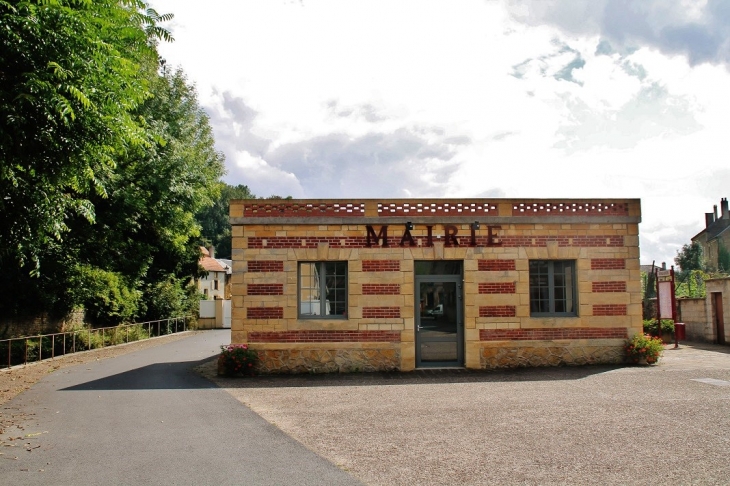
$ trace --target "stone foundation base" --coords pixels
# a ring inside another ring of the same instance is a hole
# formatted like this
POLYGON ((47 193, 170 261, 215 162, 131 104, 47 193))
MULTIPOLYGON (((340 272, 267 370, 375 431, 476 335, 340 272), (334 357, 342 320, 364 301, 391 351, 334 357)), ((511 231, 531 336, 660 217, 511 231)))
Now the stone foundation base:
POLYGON ((487 369, 527 367, 570 366, 597 364, 620 364, 624 362, 624 355, 623 344, 613 345, 560 345, 547 343, 543 344, 526 344, 518 346, 504 346, 484 347, 480 348, 480 368, 487 369))
POLYGON ((400 369, 400 350, 391 348, 383 349, 272 349, 258 350, 260 358, 259 369, 260 374, 283 374, 316 373, 392 371, 400 369))

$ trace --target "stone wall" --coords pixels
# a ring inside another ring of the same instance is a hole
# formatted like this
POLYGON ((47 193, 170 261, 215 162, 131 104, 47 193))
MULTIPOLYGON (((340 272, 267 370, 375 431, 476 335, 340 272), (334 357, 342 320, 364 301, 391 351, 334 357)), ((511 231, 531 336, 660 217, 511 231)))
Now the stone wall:
POLYGON ((79 326, 84 324, 84 311, 75 311, 64 318, 54 319, 44 315, 35 317, 19 318, 14 319, 10 318, 0 319, 0 339, 48 334, 61 332, 72 326, 79 326))
POLYGON ((686 298, 677 300, 677 309, 679 322, 685 323, 686 337, 687 341, 704 342, 713 342, 712 318, 707 314, 708 302, 706 298, 686 298))
POLYGON ((536 341, 516 344, 512 343, 509 347, 503 344, 484 346, 480 349, 480 367, 488 369, 527 367, 566 366, 597 364, 618 364, 624 362, 623 340, 601 340, 591 341, 585 340, 568 343, 544 342, 536 341))
POLYGON ((350 348, 334 347, 330 346, 313 348, 265 349, 259 349, 260 362, 258 366, 258 371, 265 374, 329 373, 338 372, 366 372, 399 370, 400 364, 400 350, 396 347, 356 349, 350 348))

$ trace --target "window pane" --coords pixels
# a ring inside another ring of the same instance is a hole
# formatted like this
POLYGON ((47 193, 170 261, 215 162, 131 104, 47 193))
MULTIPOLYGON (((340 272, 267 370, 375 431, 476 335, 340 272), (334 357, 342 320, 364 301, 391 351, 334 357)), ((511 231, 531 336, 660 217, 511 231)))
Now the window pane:
POLYGON ((561 261, 537 260, 529 262, 530 278, 530 304, 531 314, 566 315, 575 315, 574 261, 561 261))
POLYGON ((315 263, 300 263, 300 270, 299 285, 300 307, 299 311, 300 315, 320 315, 321 310, 320 303, 320 295, 317 269, 315 263))
POLYGON ((299 315, 303 317, 316 316, 330 316, 334 315, 347 316, 347 262, 307 262, 299 264, 299 315))

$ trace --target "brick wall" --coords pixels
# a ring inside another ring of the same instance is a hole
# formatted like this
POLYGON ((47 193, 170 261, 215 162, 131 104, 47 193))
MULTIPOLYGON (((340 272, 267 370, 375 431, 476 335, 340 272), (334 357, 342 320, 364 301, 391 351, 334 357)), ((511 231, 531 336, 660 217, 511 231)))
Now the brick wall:
POLYGON ((400 294, 400 284, 362 284, 362 295, 396 295, 400 294))
MULTIPOLYGON (((243 205, 253 202, 231 202, 234 273, 232 279, 232 342, 255 342, 260 349, 281 350, 305 350, 315 354, 328 342, 341 342, 347 350, 362 350, 362 354, 346 352, 348 356, 367 356, 369 348, 358 343, 389 343, 378 351, 398 357, 403 371, 414 367, 416 304, 418 298, 414 275, 420 261, 461 261, 464 269, 463 310, 466 367, 473 368, 500 361, 502 354, 486 355, 485 348, 509 348, 503 341, 536 341, 565 340, 580 346, 583 339, 616 341, 593 345, 609 347, 595 356, 614 356, 625 336, 641 331, 641 306, 635 296, 640 293, 638 236, 639 202, 634 200, 607 203, 587 202, 566 209, 566 202, 526 203, 513 213, 516 204, 512 199, 493 202, 400 202, 367 200, 363 202, 316 201, 309 206, 300 201, 269 202, 258 201, 244 214, 243 205), (298 317, 298 263, 304 261, 347 261, 347 317, 342 319, 298 317), (575 275, 579 306, 577 317, 531 317, 529 305, 529 260, 575 260, 575 275), (367 224, 378 234, 386 224, 390 246, 366 245, 367 224), (457 232, 458 246, 444 244, 445 226, 457 232), (406 221, 415 225, 400 247, 406 221), (473 221, 482 222, 471 239, 473 221), (498 226, 483 218, 499 218, 498 226)), ((563 351, 563 356, 582 353, 573 348, 563 351)))
POLYGON ((284 268, 284 261, 248 261, 248 272, 282 272, 284 268))
POLYGON ((362 272, 381 272, 400 271, 400 261, 396 260, 363 260, 362 263, 362 272))

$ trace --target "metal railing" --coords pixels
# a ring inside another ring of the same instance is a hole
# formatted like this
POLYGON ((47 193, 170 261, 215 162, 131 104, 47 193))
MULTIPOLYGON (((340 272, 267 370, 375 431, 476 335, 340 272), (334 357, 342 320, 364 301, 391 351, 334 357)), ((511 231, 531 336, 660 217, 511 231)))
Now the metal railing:
POLYGON ((103 348, 175 333, 187 331, 188 316, 146 322, 99 328, 78 329, 66 332, 6 339, 0 340, 0 363, 7 368, 17 365, 36 362, 78 352, 103 348))

